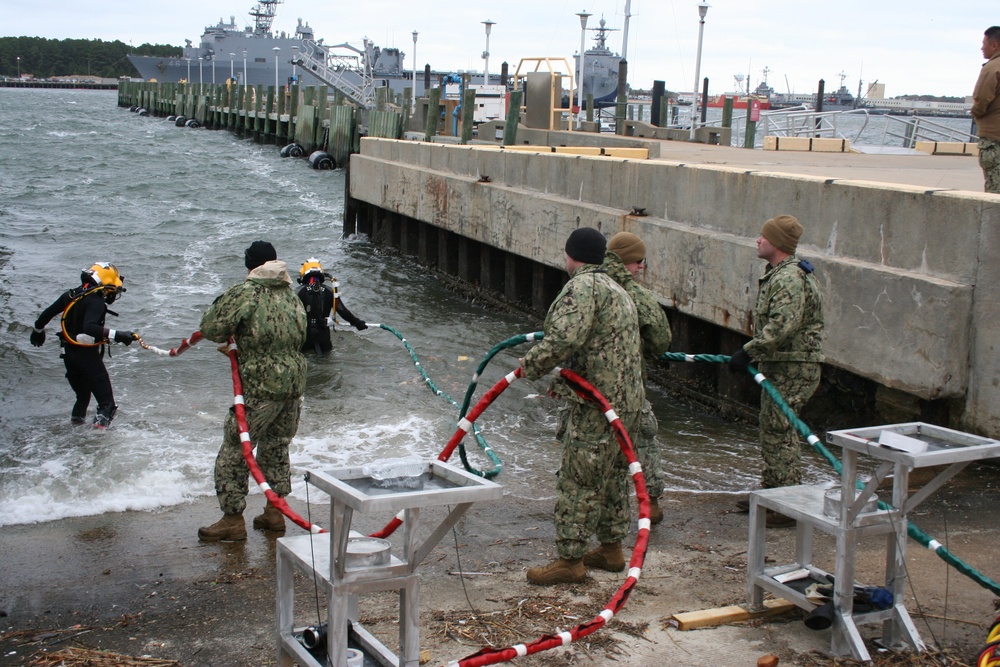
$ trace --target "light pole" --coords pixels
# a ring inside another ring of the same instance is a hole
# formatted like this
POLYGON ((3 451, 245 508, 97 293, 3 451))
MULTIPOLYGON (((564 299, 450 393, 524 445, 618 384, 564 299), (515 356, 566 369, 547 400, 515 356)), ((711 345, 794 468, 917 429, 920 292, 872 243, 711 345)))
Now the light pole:
POLYGON ((230 80, 232 81, 234 78, 234 61, 235 53, 231 52, 230 51, 231 63, 231 71, 230 80))
MULTIPOLYGON (((17 55, 16 59, 17 63, 18 79, 20 80, 21 76, 20 67, 20 61, 21 57, 17 55)), ((416 33, 414 33, 414 42, 416 39, 416 33)))
POLYGON ((576 15, 580 18, 581 30, 581 39, 579 56, 578 87, 578 121, 577 125, 578 129, 582 127, 583 115, 583 95, 585 48, 585 36, 587 23, 588 19, 591 15, 584 10, 576 15))
POLYGON ((489 39, 492 26, 497 24, 488 19, 482 23, 485 25, 486 39, 486 48, 482 55, 484 62, 484 86, 489 85, 489 39))
POLYGON ((187 77, 186 82, 190 84, 191 74, 191 61, 190 57, 186 57, 185 59, 187 62, 187 77))
POLYGON ((292 63, 293 67, 292 68, 292 80, 297 82, 296 75, 296 63, 298 56, 299 46, 295 45, 291 47, 293 52, 292 63))
POLYGON ((278 63, 279 53, 281 49, 277 46, 273 48, 275 60, 275 87, 276 95, 279 88, 279 82, 278 63))
POLYGON ((244 48, 242 55, 243 55, 243 80, 242 82, 243 86, 247 86, 247 65, 246 60, 247 52, 244 48))
POLYGON ((692 109, 690 133, 690 139, 692 142, 695 138, 696 124, 696 118, 698 107, 698 100, 700 84, 700 70, 703 34, 706 15, 710 5, 704 0, 698 4, 698 9, 700 18, 699 25, 695 74, 694 91, 694 99, 692 103, 692 109))
POLYGON ((417 98, 417 90, 416 83, 417 71, 416 48, 418 35, 418 31, 414 30, 412 34, 414 48, 413 51, 413 72, 412 77, 413 97, 415 101, 417 98))
POLYGON ((199 59, 199 84, 203 86, 203 57, 199 55, 198 61, 199 59))
POLYGON ((216 55, 213 50, 211 54, 212 68, 212 81, 213 87, 216 83, 216 55))

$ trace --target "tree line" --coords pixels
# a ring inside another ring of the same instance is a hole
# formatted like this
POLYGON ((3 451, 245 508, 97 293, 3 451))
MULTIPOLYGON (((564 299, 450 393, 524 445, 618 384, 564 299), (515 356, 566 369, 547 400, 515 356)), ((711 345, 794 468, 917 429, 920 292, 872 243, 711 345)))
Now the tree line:
POLYGON ((15 78, 19 74, 41 79, 59 76, 90 75, 104 78, 137 77, 138 73, 125 56, 130 53, 171 57, 181 57, 184 50, 180 47, 145 43, 137 48, 117 40, 111 41, 80 39, 64 39, 60 40, 35 37, 0 37, 0 76, 15 78))

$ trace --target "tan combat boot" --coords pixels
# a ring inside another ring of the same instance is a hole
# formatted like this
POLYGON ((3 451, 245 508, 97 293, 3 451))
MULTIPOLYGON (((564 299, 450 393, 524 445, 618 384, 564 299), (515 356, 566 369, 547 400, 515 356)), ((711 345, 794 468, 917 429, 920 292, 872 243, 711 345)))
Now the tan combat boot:
POLYGON ((583 558, 584 566, 596 568, 611 572, 620 572, 625 569, 626 563, 620 542, 603 543, 597 548, 586 553, 583 558))
POLYGON ((663 519, 663 510, 659 507, 657 498, 650 498, 650 523, 653 525, 659 524, 663 519))
POLYGON ((286 529, 285 518, 279 509, 273 506, 269 500, 265 506, 263 513, 255 517, 253 521, 253 529, 262 530, 280 533, 284 533, 286 529))
POLYGON ((206 542, 223 541, 239 541, 246 540, 247 536, 246 528, 242 513, 232 514, 227 513, 217 522, 209 526, 199 528, 198 533, 199 539, 206 542))
POLYGON ((587 578, 586 569, 582 558, 574 559, 558 558, 546 566, 529 568, 527 572, 527 581, 532 584, 539 585, 551 585, 563 583, 578 583, 583 581, 587 578))

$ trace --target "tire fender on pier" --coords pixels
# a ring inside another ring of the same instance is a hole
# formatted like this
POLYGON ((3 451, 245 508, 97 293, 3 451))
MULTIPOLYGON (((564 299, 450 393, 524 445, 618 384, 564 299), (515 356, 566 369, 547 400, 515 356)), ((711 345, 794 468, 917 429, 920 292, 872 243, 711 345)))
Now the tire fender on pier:
POLYGON ((302 146, 296 143, 285 145, 280 151, 280 157, 291 157, 295 158, 302 157, 305 151, 302 146))
POLYGON ((175 120, 175 126, 179 127, 183 127, 187 121, 188 119, 184 116, 177 116, 175 120))
POLYGON ((336 164, 334 158, 329 154, 323 151, 315 151, 309 155, 308 161, 312 168, 320 170, 331 170, 336 168, 336 164))

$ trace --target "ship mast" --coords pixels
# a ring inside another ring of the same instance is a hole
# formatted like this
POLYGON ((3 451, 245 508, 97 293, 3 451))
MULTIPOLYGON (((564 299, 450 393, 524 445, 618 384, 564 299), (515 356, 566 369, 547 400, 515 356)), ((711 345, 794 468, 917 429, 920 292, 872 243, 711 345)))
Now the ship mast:
POLYGON ((624 12, 624 21, 621 56, 622 60, 627 60, 627 53, 628 33, 630 17, 631 17, 630 8, 631 0, 626 0, 624 12))
POLYGON ((281 4, 284 0, 260 0, 249 13, 255 20, 255 26, 254 33, 260 35, 270 34, 273 20, 275 16, 275 9, 276 5, 281 4))

